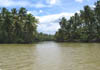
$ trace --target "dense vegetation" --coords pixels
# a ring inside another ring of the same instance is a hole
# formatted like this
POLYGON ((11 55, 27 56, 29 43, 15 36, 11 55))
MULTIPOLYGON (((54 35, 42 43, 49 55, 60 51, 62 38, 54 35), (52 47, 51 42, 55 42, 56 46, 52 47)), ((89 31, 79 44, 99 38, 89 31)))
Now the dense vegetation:
POLYGON ((30 43, 38 41, 49 41, 53 40, 60 41, 78 41, 93 42, 95 41, 100 42, 100 0, 99 0, 95 3, 95 7, 94 8, 89 6, 88 5, 84 7, 84 10, 80 10, 80 13, 75 13, 75 15, 73 16, 68 20, 64 17, 61 19, 59 23, 61 27, 59 30, 59 31, 56 32, 55 36, 46 34, 40 33, 37 32, 37 25, 38 21, 32 14, 28 14, 26 9, 24 8, 23 7, 18 10, 15 8, 13 8, 10 12, 9 10, 5 8, 1 8, 0 13, 0 43, 30 43))
POLYGON ((95 7, 93 8, 92 6, 92 8, 89 6, 88 5, 84 7, 84 10, 80 10, 80 13, 75 13, 74 17, 73 15, 68 21, 64 16, 61 20, 60 23, 59 23, 61 27, 57 33, 56 31, 55 38, 56 36, 56 41, 80 41, 89 42, 93 42, 95 41, 100 42, 100 0, 99 0, 95 3, 95 7))
POLYGON ((38 21, 32 14, 28 14, 26 9, 22 7, 22 9, 21 7, 18 11, 16 8, 13 8, 10 12, 8 9, 4 8, 3 7, 0 11, 0 43, 30 43, 40 41, 48 41, 53 40, 53 35, 51 35, 40 33, 37 32, 37 25, 38 21))
POLYGON ((36 37, 36 41, 53 41, 54 39, 54 35, 45 34, 41 33, 38 33, 36 37))
POLYGON ((0 12, 0 43, 30 43, 34 41, 36 37, 37 32, 36 29, 37 25, 35 24, 38 22, 36 18, 31 14, 27 14, 27 10, 24 8, 20 8, 17 12, 16 8, 13 8, 10 12, 8 9, 4 8, 2 8, 0 12))

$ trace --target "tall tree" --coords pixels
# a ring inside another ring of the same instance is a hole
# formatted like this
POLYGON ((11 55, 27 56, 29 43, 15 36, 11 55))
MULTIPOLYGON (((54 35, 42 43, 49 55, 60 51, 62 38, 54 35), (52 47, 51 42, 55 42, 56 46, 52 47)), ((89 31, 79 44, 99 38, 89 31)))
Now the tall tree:
POLYGON ((97 38, 100 42, 100 0, 98 0, 95 4, 95 11, 96 19, 97 31, 97 38))
POLYGON ((24 28, 24 32, 25 36, 24 37, 25 41, 31 43, 29 42, 33 42, 34 38, 35 40, 36 28, 36 24, 34 24, 38 22, 37 21, 31 14, 28 14, 27 17, 26 22, 24 28), (34 31, 34 32, 33 33, 33 31, 34 31))

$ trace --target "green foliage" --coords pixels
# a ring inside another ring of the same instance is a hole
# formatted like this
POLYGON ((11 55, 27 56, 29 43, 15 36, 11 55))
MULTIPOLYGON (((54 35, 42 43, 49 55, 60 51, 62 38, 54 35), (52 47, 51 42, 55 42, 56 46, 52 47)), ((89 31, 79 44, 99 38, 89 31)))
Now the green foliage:
POLYGON ((50 41, 55 40, 54 37, 54 35, 45 34, 41 33, 38 33, 36 39, 36 41, 50 41))
POLYGON ((88 42, 93 41, 99 41, 100 43, 100 0, 98 0, 95 4, 95 8, 92 8, 88 6, 88 5, 84 7, 84 10, 80 10, 80 13, 75 13, 75 15, 73 16, 68 20, 65 19, 65 17, 62 18, 59 24, 60 24, 61 27, 58 32, 56 32, 55 36, 57 41, 84 41, 88 42))
POLYGON ((18 12, 16 9, 17 8, 14 8, 10 11, 5 8, 2 8, 1 12, 0 13, 0 43, 31 43, 35 40, 37 31, 36 30, 37 26, 36 23, 38 22, 36 18, 31 14, 27 14, 27 10, 24 8, 20 8, 18 12))

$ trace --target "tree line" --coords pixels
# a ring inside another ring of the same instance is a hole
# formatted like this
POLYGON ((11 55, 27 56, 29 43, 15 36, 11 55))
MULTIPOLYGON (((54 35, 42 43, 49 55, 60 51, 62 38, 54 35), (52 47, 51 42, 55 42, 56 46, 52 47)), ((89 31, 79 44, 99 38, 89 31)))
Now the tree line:
POLYGON ((54 35, 46 34, 45 34, 41 32, 42 33, 38 33, 36 39, 36 41, 54 41, 55 39, 54 40, 54 35))
POLYGON ((0 43, 30 43, 34 41, 36 37, 37 31, 36 32, 37 24, 38 20, 31 14, 27 14, 27 10, 26 9, 22 7, 23 8, 21 8, 18 10, 15 9, 17 8, 13 8, 10 12, 9 10, 5 8, 1 8, 0 13, 0 43))
POLYGON ((39 22, 37 18, 36 20, 36 17, 31 14, 28 14, 26 8, 22 8, 24 7, 20 8, 18 11, 16 8, 11 9, 10 11, 6 8, 1 8, 0 11, 0 43, 31 43, 39 41, 48 41, 53 40, 53 35, 51 35, 40 33, 37 32, 37 23, 39 22))
POLYGON ((15 8, 14 8, 10 10, 9 10, 6 8, 1 8, 0 11, 0 43, 31 43, 39 41, 49 41, 53 40, 60 41, 75 41, 92 42, 100 42, 100 0, 99 0, 95 3, 95 7, 94 8, 87 5, 88 6, 84 6, 84 10, 80 10, 80 13, 75 13, 74 16, 70 17, 70 19, 68 20, 64 17, 61 19, 59 23, 61 28, 57 31, 55 35, 51 35, 40 33, 37 32, 37 25, 39 21, 38 22, 38 18, 37 20, 36 17, 31 14, 28 14, 26 8, 23 8, 23 7, 18 10, 15 8))
POLYGON ((59 23, 61 28, 60 27, 59 31, 57 31, 55 35, 56 41, 76 41, 91 42, 95 42, 93 41, 98 42, 100 42, 100 0, 99 0, 95 3, 95 7, 91 7, 87 5, 85 7, 84 5, 84 10, 80 10, 80 13, 75 13, 74 16, 70 17, 70 19, 68 20, 64 17, 61 19, 59 23))

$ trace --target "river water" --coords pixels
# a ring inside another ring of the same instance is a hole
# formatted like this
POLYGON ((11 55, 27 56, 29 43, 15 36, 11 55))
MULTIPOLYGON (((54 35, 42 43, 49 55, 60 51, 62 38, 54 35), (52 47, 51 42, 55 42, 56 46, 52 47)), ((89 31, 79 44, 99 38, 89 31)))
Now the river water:
POLYGON ((100 70, 100 44, 98 43, 58 43, 51 41, 47 42, 41 42, 33 44, 1 44, 0 47, 0 70, 100 70))

